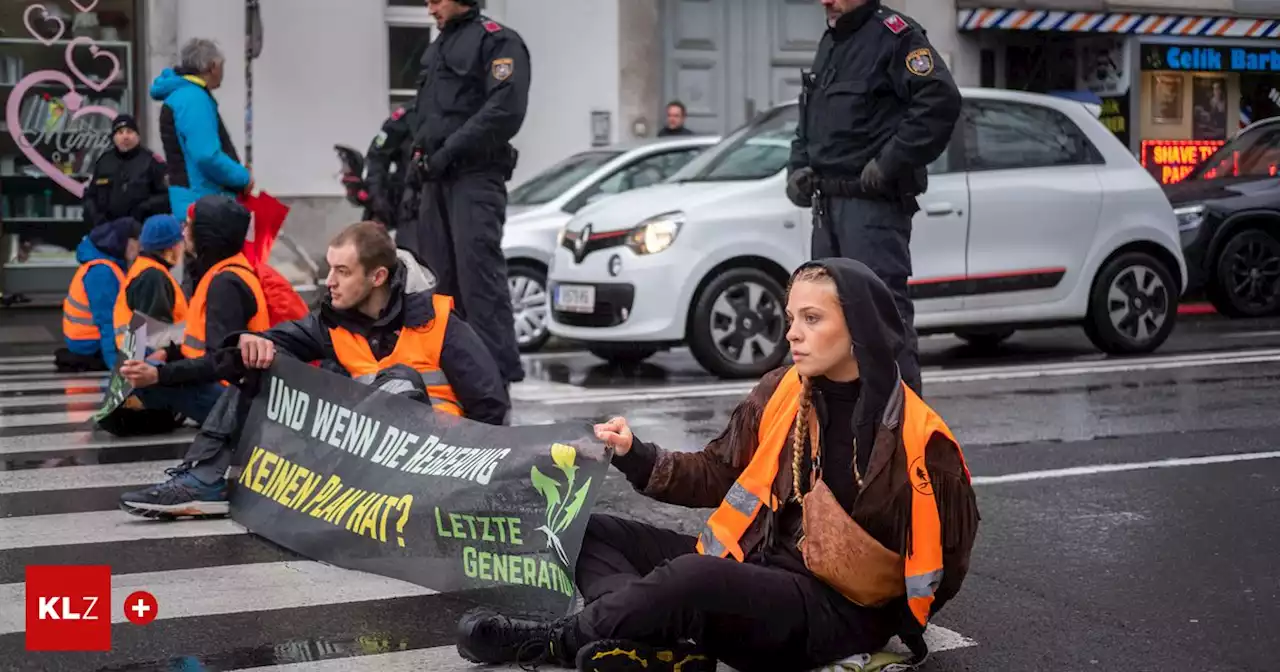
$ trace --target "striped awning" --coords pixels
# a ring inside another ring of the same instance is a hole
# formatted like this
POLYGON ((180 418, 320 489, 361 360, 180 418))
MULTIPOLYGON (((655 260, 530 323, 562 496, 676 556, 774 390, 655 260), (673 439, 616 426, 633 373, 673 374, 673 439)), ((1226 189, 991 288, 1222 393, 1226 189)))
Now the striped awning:
POLYGON ((965 9, 958 12, 958 27, 963 31, 990 29, 1148 35, 1191 36, 1234 38, 1272 38, 1280 36, 1280 20, 1139 13, 1082 12, 1016 9, 965 9))

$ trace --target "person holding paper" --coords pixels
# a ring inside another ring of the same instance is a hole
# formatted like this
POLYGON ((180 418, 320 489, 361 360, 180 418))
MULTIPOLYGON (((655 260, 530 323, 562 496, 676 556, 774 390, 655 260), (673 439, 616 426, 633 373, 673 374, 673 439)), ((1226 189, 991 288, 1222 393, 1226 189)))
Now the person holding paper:
POLYGON ((182 322, 186 316, 188 301, 180 285, 171 272, 172 268, 182 260, 186 248, 182 225, 172 215, 163 214, 149 217, 144 224, 139 242, 140 252, 125 277, 115 303, 114 319, 117 346, 121 347, 132 316, 136 312, 155 320, 171 324, 182 322))
POLYGON ((300 320, 282 323, 261 333, 229 333, 219 346, 234 349, 247 393, 238 386, 229 386, 209 415, 183 461, 164 483, 122 495, 120 505, 125 512, 149 518, 172 519, 191 516, 225 515, 228 511, 226 472, 238 443, 238 432, 249 413, 258 379, 251 373, 269 368, 278 355, 320 364, 326 370, 345 375, 382 390, 420 400, 439 412, 493 425, 506 424, 511 405, 496 362, 470 325, 452 310, 452 297, 436 294, 419 262, 406 251, 399 251, 384 227, 376 222, 361 222, 348 227, 331 242, 326 257, 331 270, 325 284, 330 292, 318 310, 300 320))

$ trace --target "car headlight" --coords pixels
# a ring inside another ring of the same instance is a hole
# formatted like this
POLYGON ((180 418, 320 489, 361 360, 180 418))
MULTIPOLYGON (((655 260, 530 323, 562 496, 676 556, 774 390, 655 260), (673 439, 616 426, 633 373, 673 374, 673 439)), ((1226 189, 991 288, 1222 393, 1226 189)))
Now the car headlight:
POLYGON ((668 248, 675 240, 684 222, 684 213, 679 211, 661 214, 644 221, 632 230, 628 236, 627 245, 637 254, 641 255, 658 253, 668 248))
POLYGON ((1175 208, 1174 213, 1177 219, 1179 231, 1184 232, 1196 229, 1200 226, 1204 218, 1205 205, 1193 205, 1175 208))

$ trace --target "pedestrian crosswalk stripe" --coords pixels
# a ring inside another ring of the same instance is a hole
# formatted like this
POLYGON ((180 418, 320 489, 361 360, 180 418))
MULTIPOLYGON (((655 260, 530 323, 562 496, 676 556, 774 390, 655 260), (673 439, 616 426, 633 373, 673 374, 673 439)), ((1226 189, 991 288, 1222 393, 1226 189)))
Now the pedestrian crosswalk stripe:
POLYGON ((19 364, 46 363, 51 367, 54 365, 55 359, 53 355, 27 355, 25 356, 4 356, 0 357, 0 365, 7 364, 19 364))
MULTIPOLYGON (((54 373, 50 357, 0 358, 0 659, 16 670, 125 668, 172 669, 197 664, 208 669, 286 671, 474 670, 475 666, 460 659, 452 643, 457 616, 472 605, 460 595, 439 595, 426 588, 368 573, 344 570, 304 558, 255 535, 228 518, 165 523, 132 517, 117 509, 118 494, 165 480, 165 470, 176 465, 197 431, 192 426, 160 436, 116 437, 93 428, 90 418, 101 401, 107 373, 54 373), (114 628, 112 653, 28 653, 24 647, 24 567, 34 564, 110 564, 113 572, 112 623, 123 623, 124 597, 136 589, 154 593, 160 606, 157 620, 143 628, 114 628)), ((568 420, 562 410, 525 400, 570 391, 571 385, 534 383, 512 390, 518 406, 512 422, 526 424, 568 420)), ((934 652, 974 643, 955 633, 930 627, 934 652)), ((636 409, 637 427, 643 431, 666 422, 663 416, 636 409)))

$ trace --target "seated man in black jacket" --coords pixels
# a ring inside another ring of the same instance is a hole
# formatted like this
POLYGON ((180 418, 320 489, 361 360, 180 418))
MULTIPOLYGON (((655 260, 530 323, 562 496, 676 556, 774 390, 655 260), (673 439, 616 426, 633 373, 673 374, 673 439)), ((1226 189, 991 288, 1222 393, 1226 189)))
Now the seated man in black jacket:
MULTIPOLYGON (((395 245, 383 226, 375 222, 361 222, 345 229, 331 243, 326 257, 331 270, 325 283, 330 293, 317 311, 298 321, 283 323, 260 334, 231 334, 223 344, 239 347, 228 365, 240 368, 238 373, 227 372, 229 378, 268 368, 278 355, 325 363, 324 369, 344 371, 357 380, 388 390, 403 390, 406 370, 416 386, 407 395, 427 402, 438 411, 493 425, 506 423, 510 407, 505 385, 489 350, 466 322, 452 312, 452 298, 436 294, 421 280, 425 275, 398 258, 395 245)), ((170 481, 121 496, 121 507, 127 512, 146 517, 167 519, 228 513, 226 472, 238 442, 238 430, 247 416, 253 397, 233 385, 221 398, 170 481)), ((248 375, 246 389, 256 384, 256 376, 248 375)))

